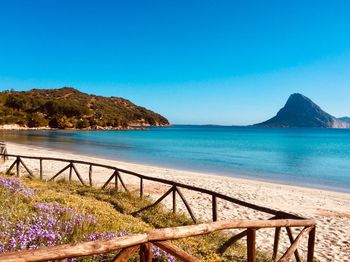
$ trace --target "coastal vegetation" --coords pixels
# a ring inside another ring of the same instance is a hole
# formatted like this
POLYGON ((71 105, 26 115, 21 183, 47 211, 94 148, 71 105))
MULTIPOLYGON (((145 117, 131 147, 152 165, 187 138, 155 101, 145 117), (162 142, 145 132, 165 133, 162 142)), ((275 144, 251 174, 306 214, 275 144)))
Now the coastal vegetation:
MULTIPOLYGON (((31 178, 16 178, 0 174, 0 252, 6 252, 50 246, 67 243, 73 243, 101 239, 107 239, 133 233, 145 232, 153 228, 159 228, 192 224, 191 220, 183 214, 174 214, 163 206, 159 205, 135 217, 127 214, 149 204, 150 200, 146 198, 141 199, 132 193, 118 193, 111 189, 102 191, 95 188, 89 188, 72 183, 68 184, 63 180, 56 182, 44 182, 31 178)), ((223 233, 215 233, 209 235, 178 240, 173 242, 202 261, 244 261, 246 252, 244 245, 236 244, 227 250, 223 256, 216 253, 216 248, 225 241, 226 237, 223 233)), ((153 261, 176 261, 173 257, 166 252, 153 247, 153 261)), ((112 254, 81 258, 77 261, 101 261, 113 257, 116 253, 112 254)), ((268 261, 263 253, 259 253, 258 261, 268 261)), ((133 261, 139 260, 136 254, 133 261)))
POLYGON ((91 129, 125 129, 131 126, 156 126, 169 125, 168 120, 160 115, 143 107, 138 106, 126 99, 115 97, 107 97, 85 94, 73 88, 65 87, 58 89, 33 89, 29 91, 20 92, 11 90, 0 92, 0 125, 16 124, 16 125, 34 128, 43 127, 47 127, 63 129, 68 128, 91 129))

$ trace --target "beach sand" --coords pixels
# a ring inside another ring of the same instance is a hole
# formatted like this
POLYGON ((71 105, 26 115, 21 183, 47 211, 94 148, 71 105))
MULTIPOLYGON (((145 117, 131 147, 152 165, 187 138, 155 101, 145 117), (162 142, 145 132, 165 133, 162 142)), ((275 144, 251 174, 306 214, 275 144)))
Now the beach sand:
MULTIPOLYGON (((109 165, 133 171, 144 175, 168 179, 218 192, 255 204, 299 215, 304 217, 317 219, 315 256, 319 261, 350 261, 350 194, 271 183, 238 178, 226 177, 160 167, 150 166, 105 159, 83 155, 72 152, 64 152, 46 148, 32 147, 8 142, 8 153, 13 154, 62 158, 87 161, 109 165)), ((218 219, 266 219, 272 216, 223 201, 218 201, 218 219)), ((211 199, 206 195, 185 190, 181 190, 192 207, 197 219, 206 220, 211 219, 211 199)), ((257 248, 268 251, 272 253, 274 229, 257 230, 257 248)), ((145 182, 145 193, 150 195, 155 199, 167 190, 163 185, 151 182, 145 182)), ((94 168, 93 172, 93 182, 99 185, 103 184, 111 174, 104 169, 94 168)), ((44 174, 48 175, 58 171, 64 167, 64 163, 43 161, 44 174)), ((285 230, 281 230, 281 238, 280 255, 284 252, 289 245, 288 237, 285 230)), ((137 188, 140 181, 123 174, 123 179, 128 186, 137 188)), ((38 173, 39 160, 24 160, 27 166, 38 173)), ((83 177, 87 181, 88 167, 76 165, 83 177)), ((5 170, 13 161, 8 161, 1 165, 1 170, 5 170)), ((308 242, 304 240, 300 251, 303 255, 308 242)), ((163 204, 171 206, 171 199, 166 198, 163 204)), ((179 210, 185 210, 184 205, 178 205, 179 210)), ((298 232, 294 231, 294 238, 298 232)))

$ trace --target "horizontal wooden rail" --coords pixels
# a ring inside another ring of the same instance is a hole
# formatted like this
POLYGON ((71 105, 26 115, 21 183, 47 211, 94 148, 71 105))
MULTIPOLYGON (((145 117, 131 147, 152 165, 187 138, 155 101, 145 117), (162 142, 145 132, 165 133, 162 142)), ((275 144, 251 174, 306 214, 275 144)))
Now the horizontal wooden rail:
MULTIPOLYGON (((51 161, 69 162, 73 162, 77 164, 91 164, 95 166, 101 167, 109 169, 116 169, 115 167, 107 165, 97 163, 93 163, 85 161, 79 160, 74 160, 61 158, 45 157, 29 156, 23 155, 5 154, 4 154, 5 156, 12 157, 18 157, 23 158, 41 160, 39 159, 51 161)), ((133 173, 133 172, 125 170, 125 171, 133 173)), ((136 173, 135 173, 135 175, 140 175, 136 173)), ((120 169, 118 170, 122 170, 124 169, 120 169)))
MULTIPOLYGON (((24 261, 43 261, 86 256, 102 254, 107 253, 126 248, 151 242, 157 243, 161 241, 166 241, 207 234, 221 230, 242 228, 247 229, 269 228, 282 227, 298 227, 302 226, 307 228, 316 226, 315 220, 309 220, 277 219, 275 220, 227 220, 195 225, 158 229, 151 230, 147 233, 137 234, 114 238, 110 240, 103 240, 93 241, 76 244, 62 245, 32 250, 9 253, 0 255, 0 261, 4 261, 8 262, 13 261, 19 262, 24 261)), ((287 251, 286 256, 293 252, 300 241, 302 237, 297 237, 291 248, 287 251)), ((303 235, 310 231, 310 228, 302 232, 303 235)))
POLYGON ((120 237, 109 240, 105 240, 86 242, 78 244, 69 244, 31 250, 15 252, 0 255, 0 261, 12 262, 37 261, 44 261, 61 259, 68 258, 102 254, 108 253, 116 250, 121 249, 148 242, 148 238, 147 234, 139 234, 135 235, 132 235, 120 237))

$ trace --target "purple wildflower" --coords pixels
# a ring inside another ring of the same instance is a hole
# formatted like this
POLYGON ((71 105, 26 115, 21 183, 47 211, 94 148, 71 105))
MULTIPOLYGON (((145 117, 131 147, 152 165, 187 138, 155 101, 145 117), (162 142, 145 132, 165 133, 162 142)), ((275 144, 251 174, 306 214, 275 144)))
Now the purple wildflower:
POLYGON ((33 190, 29 188, 24 186, 22 180, 21 180, 17 178, 6 178, 0 177, 0 186, 7 189, 8 190, 13 193, 21 194, 22 195, 29 198, 34 197, 34 195, 35 195, 33 190))
POLYGON ((69 240, 74 234, 76 230, 84 225, 88 225, 96 223, 96 219, 89 215, 78 213, 74 209, 65 207, 55 202, 53 203, 46 203, 36 204, 35 206, 37 213, 16 224, 13 224, 0 217, 0 252, 23 250, 24 249, 34 249, 43 246, 52 246, 64 243, 67 239, 69 240))
POLYGON ((172 256, 165 251, 156 246, 152 245, 152 249, 153 257, 152 257, 154 261, 160 261, 175 262, 175 257, 172 256))
POLYGON ((75 262, 78 260, 75 258, 66 258, 61 261, 63 262, 75 262))

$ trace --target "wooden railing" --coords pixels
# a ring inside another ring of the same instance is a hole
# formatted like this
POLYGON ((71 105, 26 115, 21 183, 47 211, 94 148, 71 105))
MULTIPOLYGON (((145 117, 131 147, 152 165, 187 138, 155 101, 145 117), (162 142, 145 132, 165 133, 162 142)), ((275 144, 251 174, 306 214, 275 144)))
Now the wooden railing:
POLYGON ((256 261, 256 255, 255 234, 256 230, 261 228, 304 227, 303 229, 278 261, 289 261, 295 251, 302 240, 310 233, 312 237, 309 240, 309 246, 308 261, 312 261, 313 254, 313 241, 315 233, 315 220, 275 219, 277 220, 236 220, 220 221, 196 225, 177 227, 151 230, 147 233, 137 234, 115 238, 110 240, 106 240, 92 241, 83 243, 63 245, 27 251, 16 252, 0 255, 0 261, 44 261, 58 259, 88 256, 109 253, 117 250, 121 250, 111 261, 126 261, 140 248, 140 261, 151 261, 152 255, 152 251, 150 244, 156 245, 182 261, 197 261, 199 260, 169 242, 171 240, 208 234, 216 231, 228 229, 245 229, 248 231, 247 238, 247 261, 256 261))
MULTIPOLYGON (((198 222, 189 202, 186 199, 182 189, 209 195, 211 199, 212 221, 214 222, 218 220, 218 215, 217 200, 223 200, 273 216, 266 220, 238 220, 245 225, 240 227, 237 220, 225 222, 220 221, 219 223, 229 224, 231 228, 246 228, 246 229, 228 239, 222 246, 218 248, 218 252, 222 254, 233 244, 244 237, 247 237, 248 251, 248 261, 255 261, 255 231, 261 228, 274 227, 275 231, 274 243, 272 259, 276 262, 278 252, 281 227, 286 227, 286 229, 291 246, 279 261, 286 261, 293 253, 297 262, 302 260, 297 248, 303 236, 309 234, 307 261, 313 261, 315 240, 315 221, 306 219, 296 215, 264 207, 209 190, 165 179, 147 176, 123 169, 112 166, 84 161, 58 158, 15 155, 5 153, 1 156, 7 159, 14 159, 13 163, 8 167, 6 173, 10 174, 15 167, 15 174, 19 177, 21 165, 28 175, 34 177, 34 172, 30 170, 24 161, 30 159, 39 161, 39 172, 38 177, 44 180, 44 173, 43 164, 47 161, 56 161, 67 163, 63 168, 52 176, 45 178, 50 181, 58 178, 67 170, 69 182, 73 180, 73 175, 85 186, 94 186, 93 172, 95 168, 104 168, 112 173, 100 189, 104 189, 114 182, 114 186, 117 191, 122 187, 125 191, 129 191, 128 186, 124 181, 124 175, 135 177, 139 180, 139 184, 138 189, 140 197, 144 197, 144 182, 149 181, 161 183, 171 188, 153 203, 143 208, 132 213, 133 216, 157 205, 170 195, 172 196, 172 210, 176 213, 177 195, 179 196, 194 223, 198 222), (84 181, 76 165, 84 165, 88 166, 88 181, 84 181), (297 226, 305 228, 294 238, 291 227, 297 226)), ((170 240, 173 238, 165 239, 153 239, 148 236, 147 241, 143 242, 141 250, 145 250, 149 242, 157 245, 159 240, 170 240)), ((165 232, 183 229, 186 230, 192 228, 186 227, 176 228, 164 229, 165 232)), ((126 248, 138 244, 131 241, 132 244, 125 246, 120 246, 114 250, 126 248)), ((163 249, 175 249, 175 247, 169 248, 170 243, 166 243, 163 249)), ((203 224, 204 227, 218 225, 217 224, 203 224)), ((197 225, 193 228, 198 229, 202 225, 197 225)), ((29 251, 34 254, 40 251, 29 251)), ((100 254, 97 248, 95 254, 100 254)), ((136 251, 135 247, 129 252, 136 251)), ((183 261, 193 261, 184 259, 182 256, 183 261)), ((41 260, 29 260, 32 261, 43 261, 41 260)), ((54 256, 49 259, 56 259, 54 256)), ((117 242, 122 240, 112 240, 117 242)), ((228 228, 219 228, 219 230, 228 228)), ((130 239, 127 237, 121 239, 130 239)))
POLYGON ((7 147, 5 141, 0 141, 0 154, 1 158, 0 159, 4 161, 8 159, 8 157, 6 157, 7 151, 7 147))

